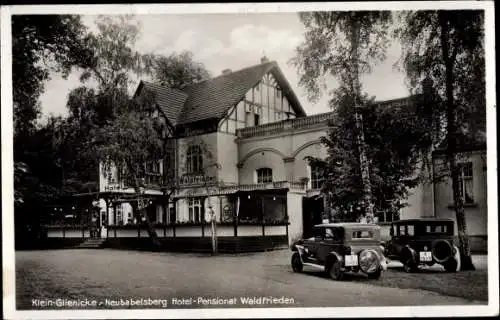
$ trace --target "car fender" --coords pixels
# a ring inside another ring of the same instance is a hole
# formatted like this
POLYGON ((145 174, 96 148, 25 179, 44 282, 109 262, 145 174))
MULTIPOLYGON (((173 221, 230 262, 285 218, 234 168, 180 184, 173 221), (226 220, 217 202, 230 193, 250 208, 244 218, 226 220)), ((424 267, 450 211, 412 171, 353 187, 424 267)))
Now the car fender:
POLYGON ((461 267, 461 261, 460 252, 457 246, 453 245, 453 250, 454 248, 455 253, 453 257, 457 263, 457 267, 456 271, 460 271, 461 267))
POLYGON ((296 251, 299 253, 299 257, 300 257, 302 263, 304 262, 303 260, 303 256, 305 252, 305 247, 301 245, 295 244, 297 245, 294 245, 293 249, 291 250, 296 251))
POLYGON ((330 251, 326 260, 325 267, 328 268, 333 262, 338 261, 340 262, 342 266, 341 270, 344 270, 343 264, 343 260, 344 260, 343 256, 339 254, 335 251, 330 251))

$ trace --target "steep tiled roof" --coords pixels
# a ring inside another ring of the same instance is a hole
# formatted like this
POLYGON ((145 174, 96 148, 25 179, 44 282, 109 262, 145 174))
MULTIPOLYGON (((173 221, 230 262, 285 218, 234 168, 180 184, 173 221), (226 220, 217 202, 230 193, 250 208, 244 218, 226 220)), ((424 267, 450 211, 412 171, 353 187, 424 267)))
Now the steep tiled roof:
MULTIPOLYGON (((177 120, 188 97, 188 95, 184 92, 161 85, 144 81, 141 81, 141 83, 147 91, 148 90, 154 94, 156 99, 156 102, 162 111, 173 126, 177 125, 177 120)), ((139 86, 138 91, 142 88, 139 86)))
POLYGON ((181 90, 176 90, 163 86, 142 81, 137 91, 138 93, 142 85, 153 91, 156 95, 158 100, 157 102, 171 123, 172 125, 185 124, 212 118, 220 118, 224 117, 230 108, 236 104, 245 96, 246 92, 258 83, 267 72, 271 72, 277 80, 282 90, 289 99, 291 105, 298 116, 305 116, 305 112, 289 84, 281 72, 276 62, 272 61, 243 69, 226 74, 195 84, 186 87, 181 90))

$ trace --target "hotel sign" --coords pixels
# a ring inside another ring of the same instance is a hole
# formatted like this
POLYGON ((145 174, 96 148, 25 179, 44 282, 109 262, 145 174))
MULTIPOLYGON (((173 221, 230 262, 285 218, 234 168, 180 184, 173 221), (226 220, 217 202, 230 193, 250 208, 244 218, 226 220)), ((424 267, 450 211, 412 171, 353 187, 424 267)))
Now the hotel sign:
POLYGON ((102 192, 116 192, 120 191, 124 189, 118 178, 115 166, 104 166, 100 163, 100 183, 99 190, 102 192))
POLYGON ((123 189, 120 185, 116 184, 117 185, 108 185, 104 186, 104 191, 118 191, 123 189))

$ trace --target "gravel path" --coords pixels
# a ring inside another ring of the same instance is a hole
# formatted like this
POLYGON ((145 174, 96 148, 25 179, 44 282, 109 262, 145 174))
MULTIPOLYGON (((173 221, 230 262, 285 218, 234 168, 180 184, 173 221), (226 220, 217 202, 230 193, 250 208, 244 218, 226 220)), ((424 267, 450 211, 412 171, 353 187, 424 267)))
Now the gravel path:
MULTIPOLYGON (((437 290, 434 284, 422 289, 422 283, 431 283, 451 274, 443 274, 439 270, 413 275, 408 275, 398 270, 396 266, 385 273, 380 280, 370 280, 358 275, 349 276, 346 281, 335 282, 318 273, 293 273, 289 265, 290 251, 284 250, 263 253, 213 256, 198 254, 160 253, 103 249, 99 250, 16 251, 16 300, 18 309, 40 308, 32 305, 32 299, 95 299, 102 302, 106 299, 167 299, 170 308, 174 299, 186 302, 192 297, 191 304, 181 304, 174 307, 218 307, 201 303, 198 298, 210 299, 217 298, 236 298, 236 307, 270 307, 270 305, 250 305, 241 303, 240 297, 259 297, 288 298, 288 304, 282 299, 271 306, 304 307, 392 306, 419 305, 486 304, 487 290, 483 280, 476 282, 475 287, 481 287, 481 293, 460 296, 437 290)), ((476 274, 460 273, 453 275, 451 288, 461 288, 465 280, 475 278, 480 274, 487 274, 483 269, 476 274)))

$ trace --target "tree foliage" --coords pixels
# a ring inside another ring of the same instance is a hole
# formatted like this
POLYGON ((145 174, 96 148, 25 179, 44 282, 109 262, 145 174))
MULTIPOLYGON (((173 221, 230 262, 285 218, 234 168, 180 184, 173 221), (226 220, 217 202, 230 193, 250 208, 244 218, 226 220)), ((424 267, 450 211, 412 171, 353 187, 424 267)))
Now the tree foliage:
MULTIPOLYGON (((449 56, 451 64, 450 70, 453 74, 453 86, 452 90, 453 102, 457 117, 457 144, 463 146, 473 143, 481 143, 485 141, 486 120, 485 95, 484 20, 482 11, 473 10, 455 11, 451 10, 446 12, 447 25, 449 25, 449 56)), ((409 88, 414 91, 420 89, 420 84, 423 78, 427 77, 432 80, 436 94, 440 97, 441 103, 436 103, 433 109, 428 110, 437 123, 434 123, 435 132, 446 130, 446 67, 442 49, 441 28, 439 18, 445 11, 404 11, 397 16, 401 26, 395 30, 395 36, 401 41, 403 49, 400 64, 406 74, 409 88)))
MULTIPOLYGON (((409 106, 395 106, 388 104, 378 104, 364 95, 363 100, 366 106, 363 111, 364 129, 367 156, 370 160, 370 180, 375 212, 395 212, 406 205, 405 201, 411 188, 415 187, 423 179, 414 171, 418 166, 422 166, 421 155, 421 145, 427 145, 425 134, 426 128, 421 126, 416 109, 426 101, 420 96, 414 96, 409 106)), ((334 218, 343 221, 356 221, 363 213, 359 207, 359 200, 363 194, 358 153, 355 134, 352 129, 355 120, 352 115, 350 102, 335 101, 334 119, 330 123, 328 136, 323 138, 323 143, 327 146, 328 154, 326 159, 309 159, 310 164, 319 167, 325 182, 323 189, 336 213, 334 218)))
POLYGON ((361 75, 371 72, 373 64, 384 59, 386 49, 388 45, 388 27, 392 17, 390 12, 360 11, 350 12, 307 12, 298 14, 306 29, 305 40, 296 50, 296 57, 290 61, 298 68, 300 75, 299 85, 305 87, 310 100, 317 100, 326 86, 325 77, 333 77, 338 79, 339 87, 331 92, 333 107, 341 105, 350 108, 350 114, 354 116, 352 126, 357 153, 359 170, 349 170, 349 174, 358 174, 360 178, 359 183, 364 188, 361 195, 355 192, 349 194, 357 198, 367 219, 371 220, 373 216, 373 203, 370 178, 370 162, 367 156, 361 111, 357 109, 364 104, 360 79, 361 75))
POLYGON ((437 86, 437 92, 441 97, 444 103, 431 112, 438 115, 435 119, 442 126, 446 133, 445 144, 453 193, 453 199, 457 223, 462 269, 469 270, 474 269, 471 257, 464 207, 464 196, 459 187, 460 171, 458 164, 458 154, 463 147, 467 147, 484 141, 485 123, 485 80, 484 43, 484 12, 477 10, 466 10, 460 11, 446 10, 434 11, 403 12, 400 19, 405 22, 396 33, 402 41, 403 47, 403 64, 412 87, 415 87, 415 81, 424 76, 433 78, 437 86))
POLYGON ((159 245, 156 232, 152 227, 148 217, 144 210, 146 206, 142 188, 146 187, 142 181, 145 176, 145 164, 152 161, 161 161, 165 156, 165 145, 166 123, 162 117, 152 117, 155 106, 150 95, 142 95, 134 99, 129 99, 127 104, 121 107, 122 112, 106 124, 97 128, 92 136, 94 140, 89 144, 87 152, 105 168, 117 169, 119 181, 124 181, 135 190, 135 200, 130 201, 134 208, 134 212, 139 221, 144 218, 148 228, 148 232, 155 246, 159 245))
POLYGON ((95 139, 95 134, 98 129, 106 125, 128 110, 130 106, 128 90, 134 82, 134 78, 148 71, 143 60, 143 55, 133 49, 140 34, 140 26, 129 16, 120 16, 114 17, 100 16, 95 19, 97 31, 89 33, 87 44, 92 55, 87 64, 82 66, 83 71, 80 77, 82 85, 72 90, 68 95, 67 108, 70 114, 61 124, 57 139, 61 157, 61 170, 65 172, 64 183, 68 194, 82 192, 97 191, 97 178, 99 160, 87 150, 95 139))
POLYGON ((26 211, 28 207, 36 207, 54 199, 59 182, 53 179, 59 174, 52 162, 55 156, 51 137, 58 119, 51 118, 46 125, 39 125, 37 121, 40 114, 40 108, 38 100, 44 89, 44 84, 50 77, 50 72, 59 72, 66 77, 73 67, 81 66, 89 61, 91 54, 86 46, 86 29, 78 16, 66 15, 13 15, 12 20, 12 50, 14 138, 14 158, 15 164, 14 181, 16 212, 26 211), (52 168, 55 174, 48 174, 52 168))
POLYGON ((64 77, 71 71, 72 67, 84 64, 88 61, 91 55, 86 46, 86 27, 82 24, 79 16, 67 15, 13 15, 12 20, 12 57, 14 117, 14 126, 16 134, 34 129, 35 121, 41 112, 37 101, 43 92, 44 82, 48 80, 51 71, 62 72, 64 77))
MULTIPOLYGON (((373 65, 385 59, 385 52, 388 46, 388 28, 391 17, 390 12, 358 11, 350 12, 301 12, 299 16, 306 29, 305 40, 296 50, 296 57, 291 60, 292 64, 297 67, 300 75, 299 85, 306 89, 309 99, 313 101, 318 99, 327 88, 325 80, 328 76, 338 79, 339 86, 351 93, 360 96, 362 88, 359 82, 359 76, 371 72, 373 65)), ((341 96, 342 91, 330 93, 341 96)))
POLYGON ((180 89, 188 85, 210 79, 211 75, 202 62, 194 61, 192 52, 186 51, 179 53, 173 53, 169 56, 153 55, 148 55, 150 63, 152 74, 154 80, 175 89, 180 89))
POLYGON ((131 16, 118 16, 114 17, 106 16, 99 16, 95 21, 97 29, 96 33, 90 33, 88 44, 93 53, 93 57, 90 63, 86 67, 80 78, 84 83, 91 79, 97 83, 97 87, 102 91, 119 90, 127 90, 132 80, 130 75, 140 75, 147 72, 148 68, 143 59, 143 55, 134 49, 136 43, 140 35, 140 24, 134 21, 131 16))

